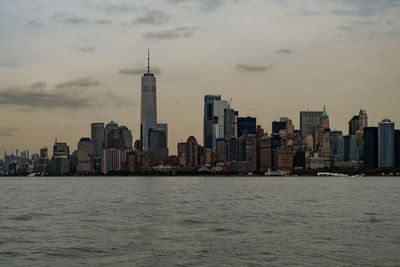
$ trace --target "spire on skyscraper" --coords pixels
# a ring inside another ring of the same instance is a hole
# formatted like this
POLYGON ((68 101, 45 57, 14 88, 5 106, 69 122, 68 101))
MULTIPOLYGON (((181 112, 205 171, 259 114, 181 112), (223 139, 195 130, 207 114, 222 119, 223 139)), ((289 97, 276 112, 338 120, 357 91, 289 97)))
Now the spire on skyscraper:
POLYGON ((326 111, 326 109, 325 104, 323 110, 322 115, 323 117, 327 117, 328 115, 326 111))
POLYGON ((148 49, 148 63, 147 70, 148 72, 146 73, 150 74, 150 58, 149 47, 148 49))

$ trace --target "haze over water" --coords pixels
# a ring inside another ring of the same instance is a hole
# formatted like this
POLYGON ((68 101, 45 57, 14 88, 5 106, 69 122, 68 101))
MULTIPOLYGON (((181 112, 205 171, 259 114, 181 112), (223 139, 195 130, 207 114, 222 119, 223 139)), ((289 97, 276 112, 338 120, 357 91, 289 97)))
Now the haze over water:
POLYGON ((174 265, 187 266, 207 265, 212 266, 305 266, 400 266, 400 179, 385 177, 343 178, 295 177, 274 178, 252 177, 67 177, 58 178, 46 177, 23 178, 0 178, 0 265, 36 266, 75 265, 91 264, 98 265, 166 266, 174 265))

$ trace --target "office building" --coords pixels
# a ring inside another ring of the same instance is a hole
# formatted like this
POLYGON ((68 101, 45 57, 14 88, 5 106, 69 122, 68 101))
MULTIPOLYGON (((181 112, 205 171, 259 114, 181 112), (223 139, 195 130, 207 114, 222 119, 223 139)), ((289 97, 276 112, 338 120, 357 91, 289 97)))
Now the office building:
POLYGON ((142 76, 141 83, 141 116, 140 133, 141 147, 146 153, 149 149, 149 137, 150 129, 156 128, 157 124, 157 114, 156 91, 156 78, 153 73, 150 72, 150 57, 148 52, 148 61, 147 72, 142 76))
POLYGON ((187 140, 186 145, 186 167, 191 168, 197 168, 199 164, 198 149, 198 144, 196 139, 194 136, 190 136, 187 140))
POLYGON ((395 130, 395 167, 400 167, 400 130, 395 130))
POLYGON ((155 165, 159 165, 164 162, 167 158, 168 156, 167 137, 165 130, 161 128, 156 128, 154 129, 150 129, 149 142, 149 147, 150 161, 155 165))
POLYGON ((304 139, 305 138, 307 134, 312 134, 315 138, 314 133, 316 128, 319 124, 322 113, 322 111, 301 111, 300 114, 300 129, 301 135, 304 139))
POLYGON ((395 159, 395 152, 394 147, 395 149, 394 136, 394 122, 392 122, 388 119, 385 119, 378 123, 378 167, 394 167, 395 159))
POLYGON ((203 130, 203 139, 204 147, 207 148, 212 148, 213 146, 213 135, 214 113, 214 102, 216 101, 220 101, 222 96, 218 95, 207 95, 205 96, 204 97, 204 109, 203 130))
POLYGON ((56 176, 60 176, 69 174, 70 170, 69 153, 69 146, 64 142, 58 142, 56 141, 53 147, 53 154, 51 168, 51 174, 56 176))
POLYGON ((238 120, 238 137, 241 136, 248 134, 256 134, 256 118, 254 117, 239 117, 238 120))
POLYGON ((103 149, 102 152, 102 160, 101 169, 103 174, 107 174, 112 171, 120 171, 123 159, 122 151, 118 149, 111 148, 109 149, 103 149))
POLYGON ((364 167, 367 168, 377 168, 378 166, 378 127, 365 127, 363 130, 363 155, 364 167))
POLYGON ((111 123, 108 123, 104 130, 104 148, 107 149, 113 148, 118 149, 124 150, 125 149, 132 149, 132 135, 130 130, 125 126, 118 126, 118 124, 113 121, 109 122, 111 123))

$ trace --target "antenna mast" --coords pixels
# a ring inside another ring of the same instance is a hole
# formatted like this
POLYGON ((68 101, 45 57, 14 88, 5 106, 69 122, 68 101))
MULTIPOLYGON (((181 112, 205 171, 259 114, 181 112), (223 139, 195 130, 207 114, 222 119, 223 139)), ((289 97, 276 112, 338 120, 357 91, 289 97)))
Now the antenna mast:
POLYGON ((149 47, 148 50, 148 64, 147 69, 149 75, 150 73, 150 58, 149 47))

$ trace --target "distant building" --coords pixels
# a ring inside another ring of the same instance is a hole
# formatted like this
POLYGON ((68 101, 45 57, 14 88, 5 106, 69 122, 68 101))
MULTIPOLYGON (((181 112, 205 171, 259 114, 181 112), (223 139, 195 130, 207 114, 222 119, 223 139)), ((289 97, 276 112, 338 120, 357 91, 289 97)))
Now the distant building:
POLYGON ((148 53, 148 60, 147 73, 143 74, 141 81, 141 116, 140 133, 141 147, 147 152, 149 149, 149 137, 150 129, 156 128, 157 124, 157 113, 156 90, 156 78, 153 73, 150 72, 150 58, 148 53))
POLYGON ((214 114, 214 102, 217 101, 221 101, 221 95, 208 95, 204 96, 204 110, 203 131, 203 139, 204 147, 207 148, 213 148, 213 136, 214 114))
POLYGON ((291 170, 293 167, 293 151, 285 150, 275 150, 274 153, 275 169, 280 170, 291 170))
POLYGON ((395 153, 394 149, 395 145, 394 141, 394 122, 392 122, 388 119, 385 119, 378 123, 378 167, 394 167, 395 159, 395 153))
POLYGON ((196 139, 194 136, 190 136, 187 140, 186 145, 186 167, 191 168, 197 168, 199 164, 198 151, 198 144, 196 139))
POLYGON ((315 128, 319 125, 320 120, 322 113, 322 111, 301 111, 300 114, 300 129, 301 135, 304 139, 308 133, 314 135, 315 128))
POLYGON ((51 170, 51 174, 57 176, 61 176, 69 174, 70 170, 69 153, 69 146, 64 142, 58 142, 56 141, 53 147, 53 154, 51 170))
POLYGON ((378 166, 378 127, 365 127, 363 130, 363 153, 364 167, 367 168, 377 168, 378 166))
POLYGON ((105 149, 109 149, 111 148, 124 150, 125 149, 132 149, 132 135, 130 130, 125 126, 123 126, 119 127, 118 124, 113 121, 109 122, 111 123, 108 123, 104 130, 104 135, 105 139, 104 146, 105 149))
POLYGON ((109 149, 103 149, 102 154, 102 165, 101 165, 103 174, 107 174, 112 171, 119 171, 121 170, 122 158, 122 151, 118 149, 111 148, 109 149))
POLYGON ((324 168, 325 164, 324 163, 324 159, 320 157, 316 156, 314 157, 306 157, 305 160, 305 168, 308 169, 320 169, 324 168))
POLYGON ((395 167, 400 167, 400 130, 395 130, 395 167))
POLYGON ((92 123, 91 126, 91 138, 93 146, 93 166, 94 170, 98 173, 100 173, 101 169, 101 164, 102 150, 104 147, 104 123, 92 123))
POLYGON ((238 120, 238 136, 242 136, 248 134, 256 134, 256 118, 254 117, 239 117, 238 120))
POLYGON ((368 126, 368 119, 366 111, 361 109, 358 115, 353 116, 351 120, 349 122, 349 135, 356 135, 357 131, 359 131, 363 132, 363 129, 368 126))
POLYGON ((286 129, 286 121, 273 121, 272 124, 272 133, 279 134, 280 132, 281 131, 286 129))
POLYGON ((157 127, 155 128, 162 129, 163 129, 165 133, 166 137, 166 143, 168 148, 168 124, 166 123, 157 123, 157 127))
POLYGON ((269 169, 273 169, 275 166, 274 151, 280 147, 281 145, 281 139, 279 135, 274 135, 270 136, 266 136, 261 138, 260 141, 260 170, 265 171, 269 169))
POLYGON ((87 173, 91 173, 92 171, 92 165, 93 149, 93 145, 91 139, 87 137, 82 137, 78 143, 76 155, 77 159, 77 163, 76 170, 78 174, 87 173))
POLYGON ((158 128, 154 129, 150 129, 149 142, 149 146, 150 160, 153 164, 158 165, 159 165, 164 161, 166 160, 168 156, 167 137, 165 130, 161 128, 158 128))

